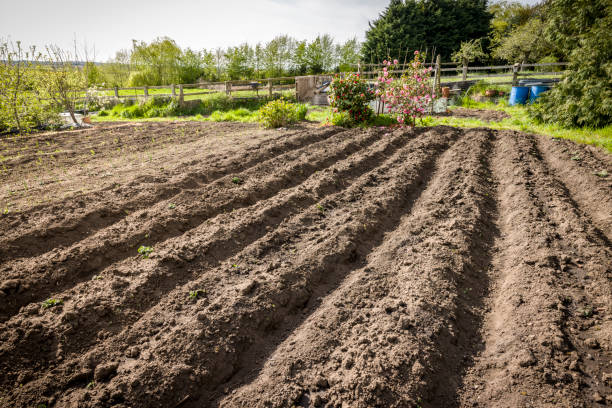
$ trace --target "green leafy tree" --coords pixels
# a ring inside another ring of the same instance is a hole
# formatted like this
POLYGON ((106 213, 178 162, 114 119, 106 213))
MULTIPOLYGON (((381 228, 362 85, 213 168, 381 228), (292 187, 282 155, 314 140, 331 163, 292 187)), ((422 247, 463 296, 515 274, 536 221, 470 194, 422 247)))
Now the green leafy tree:
POLYGON ((306 59, 310 73, 317 74, 324 72, 328 72, 332 70, 335 62, 334 53, 334 44, 333 39, 330 35, 326 34, 318 37, 306 46, 306 59))
POLYGON ((131 56, 131 63, 138 72, 132 75, 130 81, 133 86, 147 85, 163 85, 179 82, 179 62, 182 55, 182 51, 178 45, 171 39, 167 37, 161 37, 148 44, 144 42, 133 41, 133 50, 131 56))
POLYGON ((32 47, 28 50, 23 49, 20 42, 12 43, 5 41, 0 43, 0 132, 13 129, 21 132, 30 130, 34 126, 40 125, 49 120, 56 113, 50 111, 47 104, 39 98, 37 86, 37 65, 43 56, 32 47))
POLYGON ((360 57, 361 45, 355 36, 354 38, 348 40, 344 43, 340 45, 337 45, 336 49, 338 68, 339 71, 344 72, 351 71, 355 71, 355 64, 359 63, 360 57))
POLYGON ((551 0, 547 5, 547 25, 544 33, 553 47, 567 58, 570 64, 562 81, 543 96, 540 103, 531 112, 533 116, 546 122, 554 122, 569 127, 573 126, 602 127, 612 124, 612 5, 609 1, 599 0, 551 0))
POLYGON ((225 55, 227 62, 227 74, 231 80, 246 79, 252 76, 253 72, 252 63, 254 51, 246 42, 236 47, 230 47, 226 50, 225 55))
POLYGON ((469 62, 477 60, 486 58, 486 55, 482 48, 482 43, 480 38, 476 40, 472 40, 461 43, 460 49, 452 54, 452 60, 467 66, 469 62))
POLYGON ((194 51, 188 48, 182 52, 178 61, 178 81, 181 83, 194 83, 206 73, 206 69, 202 52, 194 51))
POLYGON ((461 42, 485 37, 489 34, 491 14, 487 10, 487 0, 392 0, 375 21, 369 23, 365 41, 362 48, 363 59, 368 62, 377 62, 389 57, 400 60, 405 60, 409 52, 426 49, 433 50, 447 60, 455 50, 459 49, 461 42))
POLYGON ((307 48, 308 46, 307 41, 300 41, 296 43, 296 46, 292 56, 292 73, 299 75, 305 75, 308 71, 308 67, 307 48))
POLYGON ((503 38, 498 46, 494 49, 493 53, 494 57, 513 63, 525 63, 537 61, 550 53, 550 47, 547 41, 543 37, 544 24, 540 18, 533 18, 526 23, 517 27, 507 36, 503 38))
POLYGON ((540 4, 530 5, 520 3, 516 1, 499 1, 491 4, 488 9, 492 15, 491 24, 490 46, 493 48, 498 47, 504 37, 507 37, 514 29, 527 23, 531 19, 540 16, 542 7, 540 4))

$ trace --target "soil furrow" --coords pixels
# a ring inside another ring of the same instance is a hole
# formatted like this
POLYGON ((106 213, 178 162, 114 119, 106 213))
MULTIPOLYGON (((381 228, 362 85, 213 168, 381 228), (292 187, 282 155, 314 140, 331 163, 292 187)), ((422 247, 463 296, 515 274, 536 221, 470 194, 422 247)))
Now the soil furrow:
POLYGON ((187 188, 193 189, 212 182, 231 173, 236 174, 290 151, 296 150, 315 142, 324 140, 339 132, 338 128, 315 131, 306 131, 274 143, 269 140, 264 141, 242 154, 220 162, 217 156, 206 158, 186 168, 181 168, 181 173, 164 181, 150 180, 146 184, 139 180, 128 182, 123 186, 108 187, 102 192, 93 193, 70 198, 83 203, 83 207, 75 214, 67 219, 63 217, 59 219, 53 215, 62 213, 65 209, 66 202, 57 203, 50 206, 37 207, 21 214, 19 226, 15 229, 7 227, 4 235, 0 240, 0 259, 3 263, 15 257, 22 258, 37 256, 59 246, 68 246, 103 228, 107 227, 123 219, 132 212, 147 208, 160 201, 168 200, 187 188), (120 198, 129 195, 137 195, 127 202, 121 202, 120 198), (39 221, 44 217, 44 222, 39 221))
POLYGON ((578 209, 566 189, 548 169, 533 137, 513 132, 500 132, 493 159, 495 175, 499 182, 498 195, 500 216, 499 227, 501 234, 496 246, 492 276, 495 281, 489 303, 490 311, 485 320, 483 335, 485 347, 466 376, 461 396, 462 406, 511 407, 593 406, 595 392, 607 393, 603 373, 610 371, 610 279, 612 259, 600 233, 578 209), (596 328, 580 334, 583 325, 596 328), (594 308, 584 316, 584 305, 594 308), (588 343, 597 347, 589 349, 588 343))
POLYGON ((63 358, 80 351, 131 324, 150 306, 156 303, 160 297, 182 281, 203 274, 207 269, 212 273, 227 256, 238 251, 265 234, 284 219, 329 194, 346 188, 348 182, 375 167, 386 157, 410 140, 404 134, 389 135, 371 147, 363 155, 354 155, 326 170, 315 173, 303 184, 251 208, 223 215, 196 230, 189 233, 190 237, 186 244, 170 243, 148 262, 134 260, 104 273, 99 280, 83 283, 70 291, 56 296, 60 299, 70 299, 70 307, 57 314, 48 314, 34 319, 39 321, 34 327, 27 327, 29 316, 38 314, 38 306, 33 305, 6 324, 10 327, 23 327, 26 334, 18 337, 8 336, 2 354, 9 367, 21 366, 20 358, 38 349, 41 360, 27 359, 34 375, 40 370, 36 367, 47 360, 63 358), (130 286, 126 281, 130 270, 139 270, 139 274, 130 276, 130 286), (94 334, 101 329, 105 329, 103 333, 94 334))
POLYGON ((596 224, 597 228, 606 236, 608 242, 612 241, 612 160, 606 162, 596 159, 589 150, 583 148, 574 150, 559 141, 542 136, 537 137, 538 147, 548 165, 567 188, 571 196, 596 224))
POLYGON ((381 238, 384 230, 392 227, 397 214, 418 195, 422 184, 431 172, 434 156, 448 145, 455 134, 447 131, 445 135, 424 135, 396 154, 390 167, 377 169, 363 176, 345 191, 328 197, 319 203, 322 209, 316 207, 287 221, 232 259, 215 274, 205 274, 168 295, 119 338, 109 341, 87 354, 99 364, 119 358, 119 373, 130 371, 128 376, 121 375, 89 392, 82 388, 73 389, 71 394, 65 394, 67 400, 90 398, 92 406, 110 400, 121 400, 140 406, 176 404, 186 391, 192 392, 192 402, 200 398, 205 401, 212 397, 216 387, 240 369, 241 359, 256 338, 286 327, 293 327, 303 317, 300 310, 311 298, 311 293, 329 279, 334 286, 369 250, 375 240, 381 238), (164 356, 178 347, 188 351, 169 365, 164 356), (125 358, 126 346, 146 337, 133 352, 134 358, 125 358), (188 301, 187 292, 206 287, 200 299, 188 301), (166 315, 179 313, 169 326, 160 326, 166 315), (151 387, 160 388, 156 395, 142 392, 151 387), (128 378, 139 378, 137 385, 128 378))
MULTIPOLYGON (((489 251, 495 232, 490 221, 495 212, 487 156, 490 147, 491 131, 478 129, 469 131, 440 158, 432 179, 409 213, 405 214, 397 226, 367 257, 367 263, 347 277, 338 289, 326 296, 314 313, 271 354, 255 380, 233 392, 221 401, 220 406, 278 407, 293 406, 345 406, 360 407, 383 406, 453 406, 456 390, 464 365, 478 343, 478 326, 482 313, 480 299, 487 290, 486 269, 489 263, 489 251)), ((249 380, 250 374, 239 380, 249 380)))
MULTIPOLYGON (((284 219, 315 203, 317 199, 345 188, 350 181, 380 164, 381 159, 393 153, 408 142, 408 138, 399 133, 378 141, 362 154, 355 154, 325 170, 316 172, 300 186, 288 190, 245 210, 217 217, 189 234, 198 237, 197 245, 193 243, 187 247, 181 244, 181 238, 164 243, 164 247, 158 247, 159 254, 152 257, 156 262, 143 265, 141 260, 129 260, 124 264, 115 264, 111 270, 102 272, 95 281, 82 283, 63 293, 56 292, 53 296, 63 299, 70 299, 75 308, 85 315, 96 315, 96 320, 86 325, 82 322, 77 323, 70 309, 58 315, 50 315, 44 323, 45 337, 53 338, 55 332, 63 332, 62 327, 68 322, 73 326, 86 326, 87 330, 81 329, 61 341, 62 354, 78 353, 96 341, 96 334, 103 329, 109 332, 116 332, 133 321, 171 289, 195 274, 201 274, 203 269, 217 266, 227 258, 258 239, 284 219), (130 270, 140 269, 139 273, 131 278, 128 288, 125 279, 130 270), (230 229, 226 228, 234 220, 240 220, 240 225, 230 229), (189 259, 191 265, 185 266, 185 259, 189 259), (113 299, 112 306, 108 305, 107 299, 113 299), (140 293, 147 293, 146 297, 136 296, 140 293), (81 293, 88 294, 84 298, 81 293)), ((40 345, 16 338, 18 344, 6 348, 5 353, 16 356, 27 354, 27 350, 36 349, 40 345)), ((33 305, 24 312, 26 316, 37 309, 39 305, 33 305)), ((6 323, 12 325, 24 319, 21 315, 6 323)), ((14 361, 9 358, 8 362, 13 365, 14 361)))
POLYGON ((31 258, 23 262, 5 263, 1 276, 16 282, 10 292, 19 296, 8 296, 0 307, 0 314, 7 316, 14 314, 18 308, 29 303, 42 301, 53 293, 67 289, 65 281, 72 287, 77 280, 86 279, 107 267, 129 257, 137 255, 136 251, 139 245, 153 246, 170 238, 180 236, 218 214, 249 206, 258 201, 274 196, 277 192, 299 184, 314 172, 330 166, 336 161, 370 145, 380 138, 381 132, 371 131, 354 136, 355 132, 340 133, 302 149, 290 152, 260 164, 240 174, 243 186, 235 185, 229 175, 203 188, 183 191, 173 199, 173 203, 161 202, 148 209, 130 216, 117 224, 105 229, 66 249, 57 249, 34 262, 31 258), (263 173, 268 177, 256 177, 263 173), (53 274, 49 274, 49 269, 54 269, 53 274), (200 200, 211 205, 201 204, 200 200))

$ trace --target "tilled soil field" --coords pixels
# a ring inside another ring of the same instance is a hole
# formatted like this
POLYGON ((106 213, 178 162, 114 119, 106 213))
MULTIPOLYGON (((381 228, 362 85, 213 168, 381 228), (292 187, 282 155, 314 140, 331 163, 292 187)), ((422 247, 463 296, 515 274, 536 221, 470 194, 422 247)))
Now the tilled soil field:
POLYGON ((612 157, 597 149, 518 132, 444 127, 388 130, 304 126, 286 130, 262 131, 248 124, 152 123, 138 125, 110 125, 77 133, 39 135, 31 139, 5 140, 2 200, 9 209, 0 219, 0 406, 13 407, 573 407, 612 406, 612 181, 612 157), (140 246, 151 247, 149 256, 137 253, 140 246))

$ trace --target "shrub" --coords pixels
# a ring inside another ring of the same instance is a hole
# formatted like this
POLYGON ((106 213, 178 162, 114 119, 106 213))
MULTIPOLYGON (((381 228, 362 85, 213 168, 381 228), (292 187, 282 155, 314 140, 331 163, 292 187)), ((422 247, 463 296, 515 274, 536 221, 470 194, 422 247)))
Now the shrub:
POLYGON ((265 128, 274 128, 283 127, 299 121, 301 117, 305 117, 305 113, 303 110, 302 105, 297 105, 284 100, 281 99, 277 100, 271 101, 259 109, 258 114, 258 120, 265 128))
POLYGON ((413 60, 403 75, 399 78, 394 78, 387 69, 391 67, 397 67, 399 61, 383 61, 383 73, 378 79, 378 88, 377 93, 389 112, 397 115, 397 119, 400 124, 408 123, 412 126, 415 126, 417 117, 421 117, 425 114, 427 107, 432 105, 435 94, 433 94, 430 78, 431 68, 425 68, 423 65, 423 58, 419 51, 415 51, 413 60))
POLYGON ((356 125, 355 121, 347 111, 342 111, 338 112, 334 112, 331 117, 331 124, 335 126, 348 127, 352 127, 356 125))
POLYGON ((344 111, 348 112, 354 122, 358 123, 367 121, 373 112, 368 106, 368 102, 374 99, 374 94, 369 88, 368 83, 357 74, 348 74, 343 78, 336 76, 332 81, 330 85, 330 92, 329 97, 331 106, 335 112, 344 111))

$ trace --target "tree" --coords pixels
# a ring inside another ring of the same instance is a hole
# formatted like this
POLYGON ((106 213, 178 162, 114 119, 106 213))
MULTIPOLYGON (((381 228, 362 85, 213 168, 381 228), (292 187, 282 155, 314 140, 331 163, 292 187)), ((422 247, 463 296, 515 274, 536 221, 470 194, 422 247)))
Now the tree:
POLYGON ((602 127, 612 124, 612 4, 604 0, 551 0, 547 5, 547 24, 544 32, 547 39, 557 51, 567 57, 570 64, 562 81, 541 97, 541 102, 530 112, 533 116, 546 122, 554 122, 568 127, 575 126, 602 127))
POLYGON ((167 37, 162 37, 156 39, 149 44, 142 42, 133 41, 133 50, 131 56, 131 63, 139 72, 130 79, 133 86, 144 85, 164 85, 178 82, 179 78, 178 70, 179 62, 182 52, 179 46, 171 39, 167 37))
POLYGON ((52 100, 57 108, 67 110, 76 126, 78 123, 75 116, 76 103, 86 85, 86 80, 81 70, 74 66, 74 56, 56 46, 51 45, 46 47, 46 53, 44 57, 47 63, 47 69, 44 70, 39 82, 38 87, 46 97, 52 100))
POLYGON ((189 47, 181 53, 178 62, 178 79, 179 83, 195 83, 199 78, 203 76, 206 71, 203 55, 203 53, 191 50, 189 47))
POLYGON ((38 63, 41 57, 34 47, 27 51, 21 47, 21 42, 11 43, 5 41, 0 43, 0 131, 15 129, 20 132, 29 130, 33 126, 37 124, 36 115, 40 104, 32 90, 32 86, 35 78, 33 64, 38 63))
POLYGON ((333 39, 330 35, 326 34, 324 35, 320 35, 306 47, 305 56, 310 73, 317 74, 324 72, 328 72, 333 68, 334 62, 334 48, 333 39))
POLYGON ((478 59, 482 59, 486 58, 486 55, 482 49, 482 45, 481 39, 462 42, 459 50, 452 54, 452 60, 467 66, 469 62, 471 62, 478 59))
POLYGON ((458 49, 462 42, 488 36, 491 16, 487 9, 487 0, 392 0, 375 21, 369 23, 365 41, 362 48, 363 60, 370 62, 380 61, 388 57, 400 60, 404 60, 409 53, 415 50, 434 49, 436 54, 441 54, 442 58, 449 58, 452 52, 458 49))
POLYGON ((129 50, 123 49, 116 52, 115 57, 111 59, 105 64, 100 67, 102 71, 107 85, 121 87, 127 86, 132 71, 130 61, 131 54, 129 50))
POLYGON ((348 40, 343 44, 336 46, 336 54, 338 66, 338 70, 342 72, 351 71, 355 71, 356 67, 354 66, 359 62, 360 56, 360 51, 361 45, 355 37, 348 40))
POLYGON ((229 47, 225 53, 225 56, 227 60, 227 74, 231 80, 246 79, 252 75, 253 71, 252 66, 253 54, 253 50, 246 42, 236 47, 229 47))
POLYGON ((550 46, 543 36, 544 24, 540 18, 533 18, 526 23, 515 28, 508 36, 503 38, 498 46, 494 49, 493 54, 494 57, 513 63, 519 62, 524 63, 536 61, 550 53, 550 46))
POLYGON ((276 37, 266 44, 264 51, 264 59, 263 61, 267 77, 276 77, 281 76, 289 70, 294 48, 295 48, 295 40, 288 36, 285 35, 276 37))
POLYGON ((292 56, 292 73, 299 75, 304 75, 308 72, 308 68, 307 47, 308 45, 306 40, 297 42, 295 49, 292 56))
POLYGON ((526 24, 531 19, 540 16, 542 7, 538 4, 532 5, 528 5, 522 4, 516 1, 501 1, 490 4, 488 11, 492 14, 491 25, 490 46, 493 48, 498 47, 504 37, 507 37, 515 29, 526 24))

